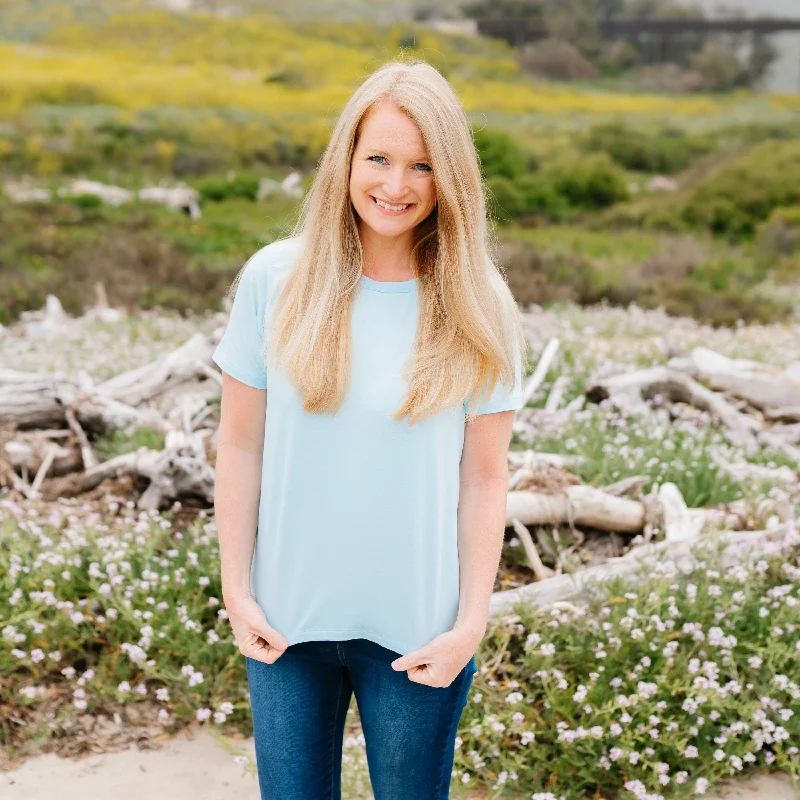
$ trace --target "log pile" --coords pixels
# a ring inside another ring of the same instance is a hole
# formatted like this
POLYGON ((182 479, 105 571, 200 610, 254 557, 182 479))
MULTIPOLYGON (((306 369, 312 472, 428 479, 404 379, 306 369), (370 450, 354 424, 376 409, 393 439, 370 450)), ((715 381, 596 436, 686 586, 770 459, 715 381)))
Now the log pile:
MULTIPOLYGON (((210 358, 223 331, 221 326, 209 335, 196 333, 181 346, 152 362, 99 382, 84 374, 22 372, 0 366, 0 484, 32 501, 52 501, 62 497, 80 497, 124 482, 138 508, 151 511, 189 500, 209 508, 213 503, 214 469, 221 375, 210 358), (93 444, 100 436, 153 429, 165 438, 163 450, 146 448, 103 460, 93 444)), ((576 476, 582 462, 576 456, 512 449, 508 454, 509 479, 506 524, 522 546, 534 587, 495 593, 494 612, 508 608, 515 597, 540 597, 555 603, 579 593, 589 578, 615 575, 641 565, 643 559, 688 553, 697 539, 717 535, 734 544, 742 538, 765 542, 793 530, 794 503, 765 498, 758 517, 770 525, 755 533, 751 510, 731 502, 722 508, 689 508, 674 482, 648 486, 649 477, 634 475, 605 486, 589 486, 576 476)), ((781 371, 757 362, 727 358, 701 346, 662 365, 589 380, 582 396, 563 406, 565 381, 555 380, 542 408, 525 407, 518 412, 514 429, 523 441, 543 418, 563 418, 589 403, 607 402, 626 414, 654 414, 682 403, 706 412, 723 426, 730 440, 749 454, 766 445, 779 449, 794 466, 768 467, 747 462, 720 464, 738 481, 766 479, 786 487, 796 500, 800 488, 800 363, 781 371)), ((55 335, 76 321, 70 320, 52 295, 42 311, 26 320, 26 335, 55 335)), ((535 398, 556 355, 560 342, 550 339, 523 391, 527 402, 535 398)), ((97 306, 85 313, 106 319, 114 316, 99 293, 97 306)))

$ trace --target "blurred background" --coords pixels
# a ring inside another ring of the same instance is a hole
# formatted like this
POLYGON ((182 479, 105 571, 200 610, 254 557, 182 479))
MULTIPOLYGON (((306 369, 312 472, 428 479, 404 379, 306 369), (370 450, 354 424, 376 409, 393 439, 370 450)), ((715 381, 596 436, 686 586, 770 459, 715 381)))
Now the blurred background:
POLYGON ((503 263, 518 301, 546 304, 554 301, 636 303, 715 324, 785 319, 797 304, 800 173, 800 8, 794 0, 693 0, 468 0, 463 3, 366 0, 125 0, 0 2, 0 322, 7 325, 54 293, 69 313, 81 313, 101 282, 112 306, 215 310, 238 267, 261 244, 287 233, 340 107, 361 79, 387 59, 404 54, 428 59, 452 81, 469 112, 488 181, 503 263))
MULTIPOLYGON (((0 797, 18 800, 78 800, 93 797, 221 800, 258 797, 247 676, 223 606, 213 500, 221 379, 210 358, 226 322, 226 292, 242 264, 261 246, 289 233, 338 113, 358 83, 389 58, 414 57, 430 61, 451 81, 467 109, 484 170, 499 262, 524 313, 530 365, 509 451, 509 501, 502 555, 471 700, 459 728, 453 782, 459 799, 616 797, 687 797, 733 775, 772 769, 800 776, 800 665, 797 528, 800 506, 800 9, 799 0, 463 0, 162 0, 0 0, 0 797), (582 612, 583 597, 551 587, 579 570, 613 574, 629 552, 630 572, 646 551, 642 575, 582 612), (697 538, 721 532, 734 551, 680 578, 671 559, 697 538), (499 617, 519 589, 531 601, 523 616, 499 617), (151 753, 181 730, 207 735, 151 753)), ((372 800, 363 733, 352 702, 344 745, 344 798, 372 800)), ((787 779, 748 797, 770 800, 791 796, 787 779)))

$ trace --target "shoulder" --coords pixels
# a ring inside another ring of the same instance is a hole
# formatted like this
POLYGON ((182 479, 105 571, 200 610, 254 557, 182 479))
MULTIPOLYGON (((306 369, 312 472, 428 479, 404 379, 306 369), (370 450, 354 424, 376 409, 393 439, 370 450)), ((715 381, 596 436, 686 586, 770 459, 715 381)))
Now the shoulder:
POLYGON ((239 286, 245 291, 253 294, 261 301, 265 300, 275 286, 288 274, 300 250, 300 237, 292 237, 275 241, 257 250, 248 260, 240 271, 239 286))
POLYGON ((251 277, 262 279, 271 278, 273 274, 285 272, 291 268, 300 250, 301 237, 291 237, 272 242, 256 251, 250 258, 245 266, 245 271, 251 277))

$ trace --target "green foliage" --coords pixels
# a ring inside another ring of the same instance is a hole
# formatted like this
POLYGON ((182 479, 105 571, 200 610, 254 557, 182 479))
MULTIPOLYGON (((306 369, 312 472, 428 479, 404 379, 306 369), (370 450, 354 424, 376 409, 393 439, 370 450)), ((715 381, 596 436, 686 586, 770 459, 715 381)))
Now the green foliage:
POLYGON ((778 257, 792 255, 800 249, 800 205, 796 206, 781 207, 774 210, 766 221, 759 226, 758 233, 758 244, 761 250, 765 255, 778 257))
POLYGON ((259 179, 251 175, 236 175, 232 178, 207 178, 197 182, 195 187, 200 191, 201 200, 220 202, 232 198, 243 198, 253 201, 257 198, 259 179))
POLYGON ((156 430, 150 429, 142 429, 129 433, 124 433, 120 431, 99 438, 93 443, 93 447, 104 461, 126 453, 134 452, 141 447, 157 450, 162 450, 164 446, 164 436, 156 430))
POLYGON ((539 172, 521 176, 516 182, 516 186, 522 197, 522 215, 529 215, 545 218, 556 222, 565 218, 569 211, 569 203, 566 197, 559 193, 553 181, 549 180, 547 176, 539 172))
MULTIPOLYGON (((694 565, 662 562, 627 581, 616 579, 591 592, 587 608, 538 609, 520 602, 513 608, 519 619, 491 624, 476 656, 479 668, 458 728, 454 783, 498 789, 498 775, 513 776, 513 790, 525 796, 544 790, 567 799, 621 796, 627 781, 638 780, 647 791, 666 793, 659 776, 668 775, 671 797, 688 798, 702 778, 711 785, 726 777, 773 767, 798 774, 794 745, 800 735, 800 717, 793 712, 800 697, 798 648, 800 572, 796 549, 720 568, 709 545, 694 565)), ((154 716, 168 734, 197 723, 252 736, 246 670, 221 601, 219 545, 214 525, 201 518, 181 530, 169 516, 149 516, 112 504, 109 518, 80 525, 67 537, 51 517, 11 513, 0 523, 0 607, 4 613, 0 665, 9 714, 0 717, 0 740, 9 752, 20 751, 36 739, 46 740, 85 714, 154 716), (51 558, 54 541, 62 558, 51 558)), ((617 445, 604 449, 619 458, 631 423, 620 416, 616 428, 617 445)), ((682 449, 668 448, 675 472, 691 483, 682 449)), ((649 446, 662 454, 669 439, 653 439, 649 446)))
MULTIPOLYGON (((767 322, 791 318, 794 302, 793 293, 761 292, 770 271, 775 269, 775 259, 759 258, 744 254, 737 248, 710 241, 696 242, 690 235, 672 236, 633 230, 589 231, 573 225, 527 229, 507 228, 504 237, 504 266, 510 287, 518 303, 545 305, 562 300, 584 305, 605 301, 624 306, 635 302, 641 308, 663 308, 668 314, 678 317, 689 317, 713 325, 734 325, 738 320, 767 322)), ((787 283, 797 281, 800 264, 787 258, 782 274, 787 283)))
POLYGON ((545 174, 552 180, 555 190, 564 197, 572 206, 588 209, 600 209, 629 198, 629 192, 625 172, 617 166, 606 153, 596 153, 585 156, 579 156, 573 159, 563 159, 545 170, 545 174))
POLYGON ((517 177, 536 167, 536 163, 532 155, 526 153, 512 137, 500 130, 485 127, 473 130, 473 136, 480 160, 483 174, 488 179, 500 176, 512 180, 517 177))
POLYGON ((515 181, 501 175, 497 175, 490 178, 487 182, 488 193, 488 205, 491 213, 498 221, 507 221, 520 215, 524 209, 524 198, 515 181))
POLYGON ((538 609, 518 602, 514 623, 494 626, 485 638, 487 674, 476 678, 472 700, 463 713, 454 777, 463 784, 498 790, 502 774, 508 795, 574 799, 629 796, 650 797, 690 798, 723 779, 773 767, 797 775, 800 770, 795 753, 800 727, 796 708, 800 693, 800 671, 797 646, 799 574, 796 551, 722 570, 709 545, 697 564, 678 570, 672 562, 662 562, 626 581, 618 579, 596 589, 587 610, 538 609))
POLYGON ((103 205, 103 201, 99 196, 92 194, 81 194, 65 198, 67 203, 68 202, 80 208, 85 209, 95 209, 99 208, 103 205))
POLYGON ((673 174, 686 169, 696 155, 711 150, 713 145, 709 138, 692 137, 678 129, 666 129, 651 133, 629 127, 623 123, 613 122, 592 127, 586 139, 585 146, 589 152, 606 152, 619 165, 629 170, 665 174, 673 174))
POLYGON ((694 188, 683 209, 683 216, 691 224, 704 227, 716 233, 736 238, 752 236, 761 222, 767 219, 776 208, 800 204, 800 140, 786 142, 768 141, 724 163, 694 188))

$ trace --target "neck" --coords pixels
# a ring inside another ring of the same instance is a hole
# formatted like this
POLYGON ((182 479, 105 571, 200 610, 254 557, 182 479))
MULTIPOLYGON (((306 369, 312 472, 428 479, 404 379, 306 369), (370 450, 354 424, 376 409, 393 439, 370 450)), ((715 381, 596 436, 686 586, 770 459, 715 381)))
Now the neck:
POLYGON ((413 230, 407 232, 399 236, 387 237, 378 234, 372 229, 362 223, 358 223, 359 233, 363 256, 363 273, 369 277, 382 281, 398 281, 410 279, 416 277, 412 256, 413 230))

